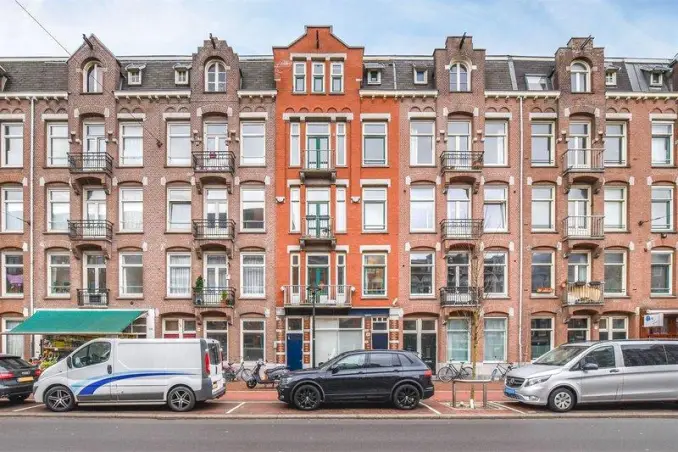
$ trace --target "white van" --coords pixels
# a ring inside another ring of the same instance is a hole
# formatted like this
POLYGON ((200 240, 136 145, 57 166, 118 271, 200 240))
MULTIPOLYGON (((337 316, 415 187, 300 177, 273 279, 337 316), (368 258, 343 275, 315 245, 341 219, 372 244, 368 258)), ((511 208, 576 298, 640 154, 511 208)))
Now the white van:
POLYGON ((50 411, 63 412, 73 409, 76 404, 167 404, 173 411, 190 411, 197 402, 221 397, 225 392, 220 346, 217 341, 209 339, 96 339, 85 344, 57 363, 44 371, 34 386, 34 395, 36 402, 45 404, 50 411))

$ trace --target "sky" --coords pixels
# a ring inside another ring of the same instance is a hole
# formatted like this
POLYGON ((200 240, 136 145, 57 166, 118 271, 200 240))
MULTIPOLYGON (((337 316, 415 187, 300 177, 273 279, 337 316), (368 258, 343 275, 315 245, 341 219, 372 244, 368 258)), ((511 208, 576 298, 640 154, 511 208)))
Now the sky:
MULTIPOLYGON (((19 0, 57 40, 72 53, 82 44, 82 34, 95 33, 115 55, 189 55, 210 35, 226 40, 241 55, 271 55, 271 46, 285 46, 302 34, 305 25, 332 25, 334 33, 349 45, 364 46, 366 54, 406 54, 431 55, 434 48, 443 47, 446 35, 472 35, 475 48, 485 48, 490 55, 538 55, 551 56, 573 36, 594 36, 596 45, 606 47, 606 56, 673 58, 678 52, 678 0, 254 0, 19 0)), ((0 0, 0 56, 65 56, 65 52, 12 0, 0 0)))

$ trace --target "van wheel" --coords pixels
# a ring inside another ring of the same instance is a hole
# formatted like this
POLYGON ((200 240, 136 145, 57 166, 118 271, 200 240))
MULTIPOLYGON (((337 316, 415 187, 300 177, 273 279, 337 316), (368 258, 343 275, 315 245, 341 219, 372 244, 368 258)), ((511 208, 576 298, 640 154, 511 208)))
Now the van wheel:
POLYGON ((558 388, 551 393, 548 400, 548 406, 552 411, 559 412, 565 412, 569 411, 574 407, 576 402, 574 393, 570 389, 564 388, 558 388))
POLYGON ((395 391, 393 395, 393 402, 396 408, 403 410, 411 410, 417 407, 420 399, 420 395, 418 389, 414 386, 409 384, 405 384, 398 387, 395 391))
POLYGON ((57 412, 66 412, 72 410, 75 405, 74 397, 71 391, 67 388, 63 386, 56 386, 49 389, 44 396, 45 405, 50 411, 57 412))
POLYGON ((194 408, 196 401, 192 390, 185 386, 178 386, 170 390, 167 397, 167 402, 170 409, 177 412, 184 412, 189 411, 194 408))
POLYGON ((294 393, 293 399, 295 407, 300 410, 310 411, 318 408, 321 402, 321 395, 318 389, 312 385, 303 385, 297 389, 294 393))

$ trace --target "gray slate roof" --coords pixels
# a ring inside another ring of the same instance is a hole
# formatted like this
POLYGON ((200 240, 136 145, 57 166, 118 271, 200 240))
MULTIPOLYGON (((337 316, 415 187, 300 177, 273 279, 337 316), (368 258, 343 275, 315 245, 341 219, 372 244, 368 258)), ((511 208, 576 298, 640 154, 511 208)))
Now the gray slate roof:
POLYGON ((509 63, 507 60, 487 60, 485 63, 485 86, 486 90, 507 91, 513 91, 513 85, 511 79, 509 63))
POLYGON ((518 90, 523 91, 527 90, 526 75, 541 75, 549 77, 551 76, 555 67, 555 61, 531 60, 513 60, 513 64, 515 72, 515 77, 518 90))
POLYGON ((68 78, 66 61, 42 61, 28 60, 20 61, 12 60, 10 61, 0 61, 0 64, 6 72, 8 79, 4 92, 28 92, 67 91, 68 87, 68 78))
POLYGON ((188 85, 176 85, 174 75, 174 65, 178 62, 173 60, 139 62, 141 61, 129 61, 121 60, 120 63, 122 72, 124 76, 121 90, 138 91, 170 90, 175 89, 188 89, 188 85), (146 66, 142 71, 142 85, 128 85, 127 80, 127 75, 125 67, 130 64, 145 64, 146 66))
POLYGON ((364 66, 362 88, 370 90, 435 90, 435 81, 434 77, 435 73, 433 59, 397 59, 385 57, 382 59, 371 59, 365 62, 364 66), (367 69, 374 69, 381 68, 381 83, 377 85, 367 83, 367 69), (427 72, 427 84, 414 84, 414 68, 420 69, 425 69, 427 72))
POLYGON ((241 89, 246 90, 275 90, 276 88, 274 78, 274 64, 272 59, 270 60, 240 60, 240 69, 242 74, 241 79, 241 89))

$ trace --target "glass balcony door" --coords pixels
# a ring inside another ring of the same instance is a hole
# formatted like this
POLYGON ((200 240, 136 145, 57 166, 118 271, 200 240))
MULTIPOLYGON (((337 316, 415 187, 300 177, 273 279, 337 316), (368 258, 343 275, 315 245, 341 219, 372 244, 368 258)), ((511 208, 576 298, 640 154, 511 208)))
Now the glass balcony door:
MULTIPOLYGON (((307 255, 307 288, 314 287, 319 287, 322 289, 317 293, 315 303, 322 304, 326 304, 329 300, 330 286, 330 276, 329 255, 307 255)), ((310 297, 313 297, 313 292, 309 291, 307 295, 311 304, 314 300, 310 297)))

